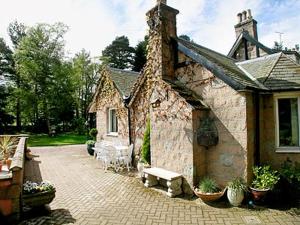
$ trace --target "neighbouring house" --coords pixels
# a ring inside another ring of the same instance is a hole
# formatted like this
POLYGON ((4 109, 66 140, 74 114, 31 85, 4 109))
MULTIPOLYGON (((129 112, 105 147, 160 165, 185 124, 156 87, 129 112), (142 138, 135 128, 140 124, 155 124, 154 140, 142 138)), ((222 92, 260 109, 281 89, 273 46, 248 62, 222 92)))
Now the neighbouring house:
MULTIPOLYGON (((234 44, 228 54, 228 56, 237 60, 242 61, 257 58, 259 57, 276 53, 278 50, 268 48, 264 45, 258 40, 257 25, 257 21, 252 17, 251 10, 249 9, 237 14, 238 23, 234 26, 236 35, 236 40, 234 44)), ((299 64, 300 62, 300 55, 298 51, 294 50, 283 50, 282 52, 290 57, 299 64)))
POLYGON ((165 0, 158 0, 156 6, 147 13, 147 22, 149 26, 149 38, 147 62, 140 76, 135 75, 136 81, 127 92, 128 99, 125 106, 117 83, 107 71, 101 78, 90 111, 97 111, 97 128, 100 132, 98 138, 111 138, 110 129, 111 123, 109 119, 110 108, 117 110, 117 122, 119 129, 114 135, 122 139, 129 139, 135 146, 135 154, 139 154, 147 117, 149 117, 151 126, 151 167, 158 167, 180 173, 185 177, 183 187, 185 193, 192 193, 191 187, 197 184, 203 175, 215 178, 219 184, 225 184, 234 177, 241 176, 249 183, 252 178, 252 167, 256 164, 267 163, 277 168, 288 157, 293 160, 300 161, 299 115, 300 111, 300 65, 293 60, 291 56, 283 52, 275 53, 257 41, 256 25, 249 10, 251 25, 244 21, 236 27, 237 39, 228 57, 195 43, 177 37, 176 18, 179 11, 167 5, 165 0))

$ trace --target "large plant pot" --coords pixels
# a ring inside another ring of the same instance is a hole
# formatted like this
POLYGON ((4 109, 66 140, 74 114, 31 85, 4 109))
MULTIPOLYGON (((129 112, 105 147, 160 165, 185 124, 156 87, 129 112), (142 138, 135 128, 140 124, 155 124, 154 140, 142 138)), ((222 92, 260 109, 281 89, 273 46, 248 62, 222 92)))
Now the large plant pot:
POLYGON ((265 197, 269 191, 271 189, 256 189, 252 187, 250 187, 251 193, 254 200, 254 201, 258 202, 263 201, 265 197))
POLYGON ((235 189, 229 188, 227 190, 227 197, 231 205, 236 206, 236 207, 240 205, 241 205, 242 202, 244 198, 244 191, 239 189, 235 189))
POLYGON ((200 192, 197 188, 195 189, 194 190, 195 195, 199 197, 202 201, 207 202, 212 202, 217 200, 221 198, 224 194, 226 189, 223 189, 222 191, 215 193, 204 193, 200 192))
POLYGON ((87 146, 87 150, 89 154, 89 155, 93 156, 94 155, 94 151, 93 147, 94 149, 94 144, 88 144, 87 146))
POLYGON ((52 202, 52 201, 55 197, 55 190, 51 191, 47 191, 35 193, 29 194, 23 194, 23 203, 28 206, 33 207, 38 207, 43 206, 52 202))

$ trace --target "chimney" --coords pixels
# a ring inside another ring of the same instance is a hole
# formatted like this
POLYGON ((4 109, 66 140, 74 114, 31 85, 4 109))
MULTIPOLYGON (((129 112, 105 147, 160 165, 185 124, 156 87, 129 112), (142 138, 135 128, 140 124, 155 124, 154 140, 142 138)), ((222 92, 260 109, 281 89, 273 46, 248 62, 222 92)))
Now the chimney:
POLYGON ((177 48, 175 38, 177 38, 176 17, 179 11, 167 5, 167 0, 157 0, 156 6, 146 13, 147 21, 149 28, 149 39, 147 61, 151 61, 153 65, 155 64, 157 68, 153 68, 153 75, 156 76, 166 77, 170 78, 170 77, 174 76, 175 70, 175 65, 177 61, 177 48))
POLYGON ((258 40, 257 29, 257 21, 252 18, 251 10, 249 8, 246 12, 246 10, 242 12, 237 14, 238 20, 238 24, 237 24, 234 26, 236 34, 236 39, 243 31, 247 31, 249 34, 251 36, 257 40, 258 40))

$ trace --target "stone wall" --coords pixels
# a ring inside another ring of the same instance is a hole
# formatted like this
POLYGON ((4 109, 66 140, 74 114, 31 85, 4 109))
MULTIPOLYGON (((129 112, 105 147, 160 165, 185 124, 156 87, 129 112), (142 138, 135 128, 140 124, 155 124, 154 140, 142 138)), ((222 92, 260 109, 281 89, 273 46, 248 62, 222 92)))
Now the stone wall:
POLYGON ((185 102, 180 96, 169 87, 161 81, 155 85, 155 88, 151 97, 152 100, 158 99, 161 103, 156 107, 152 106, 150 111, 151 131, 151 166, 162 168, 182 174, 184 176, 185 180, 183 187, 185 193, 191 193, 190 186, 193 187, 193 177, 194 173, 193 160, 193 147, 194 135, 193 126, 192 107, 185 102))
POLYGON ((0 214, 6 217, 7 220, 11 222, 19 219, 21 214, 22 207, 21 202, 22 204, 22 197, 24 170, 24 162, 25 158, 24 158, 26 146, 26 137, 19 138, 20 139, 14 155, 10 169, 5 178, 3 172, 0 172, 0 214))
POLYGON ((276 142, 275 134, 276 130, 275 123, 275 118, 274 99, 273 94, 263 95, 261 97, 261 118, 260 123, 261 127, 260 144, 261 148, 260 149, 260 157, 261 163, 270 164, 274 169, 279 169, 282 163, 288 158, 293 161, 300 162, 300 153, 276 153, 276 145, 275 140, 276 142))
MULTIPOLYGON (((217 78, 209 71, 198 64, 193 63, 188 66, 177 70, 176 75, 187 87, 194 91, 202 97, 204 102, 211 108, 210 115, 214 120, 219 133, 219 142, 217 146, 211 147, 206 150, 206 163, 206 175, 210 176, 216 179, 218 183, 225 185, 228 181, 237 176, 242 176, 247 180, 249 167, 248 163, 249 159, 247 158, 248 144, 247 139, 248 135, 247 124, 247 96, 245 93, 237 92, 217 78)), ((186 61, 190 61, 192 60, 180 53, 179 58, 179 62, 186 61)), ((200 147, 198 151, 204 151, 200 147)), ((252 108, 250 104, 248 108, 252 108)))

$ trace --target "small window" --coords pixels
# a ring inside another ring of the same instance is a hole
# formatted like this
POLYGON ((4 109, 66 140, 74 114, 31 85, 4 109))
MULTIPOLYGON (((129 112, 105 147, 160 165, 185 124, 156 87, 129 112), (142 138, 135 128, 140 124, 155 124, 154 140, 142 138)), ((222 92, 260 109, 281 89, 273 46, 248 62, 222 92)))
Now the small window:
POLYGON ((117 133, 118 131, 118 121, 116 111, 116 109, 109 109, 108 112, 109 113, 108 118, 108 133, 117 133))
POLYGON ((296 97, 284 97, 282 98, 277 98, 276 101, 277 110, 276 115, 277 113, 276 123, 277 143, 277 147, 282 150, 300 150, 299 145, 300 147, 299 136, 299 100, 300 98, 296 97))

